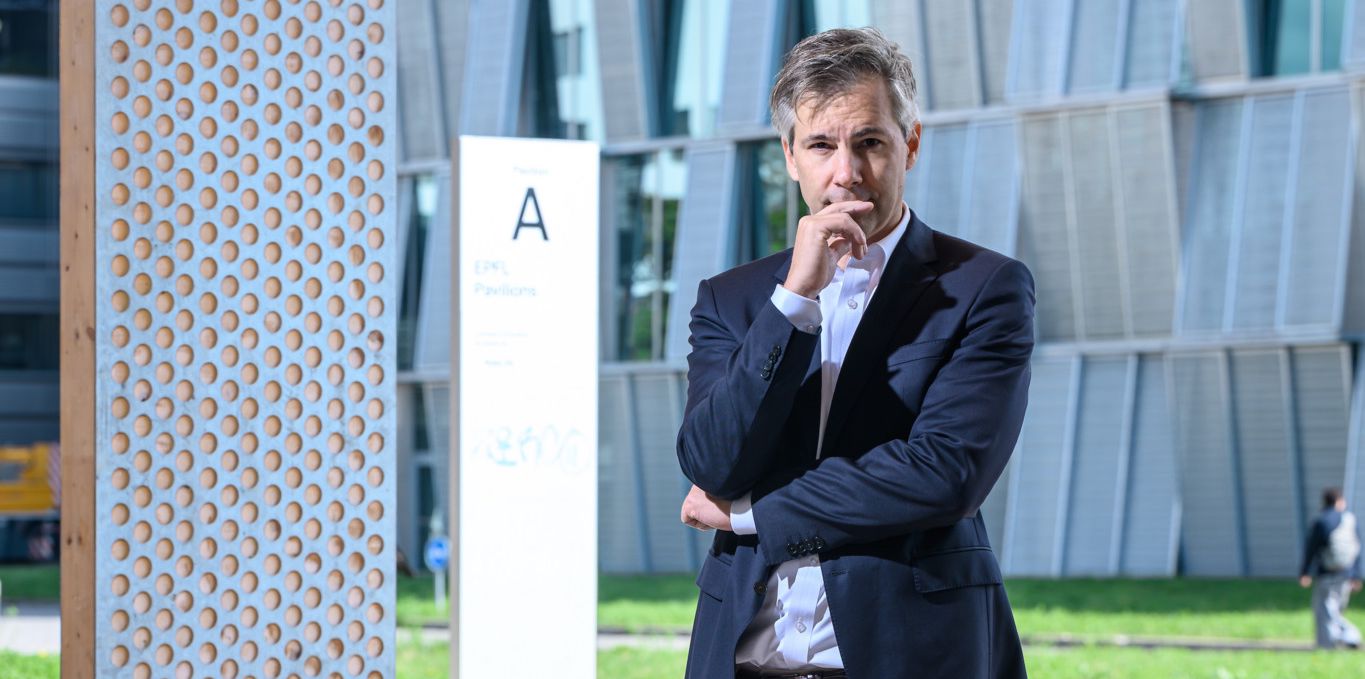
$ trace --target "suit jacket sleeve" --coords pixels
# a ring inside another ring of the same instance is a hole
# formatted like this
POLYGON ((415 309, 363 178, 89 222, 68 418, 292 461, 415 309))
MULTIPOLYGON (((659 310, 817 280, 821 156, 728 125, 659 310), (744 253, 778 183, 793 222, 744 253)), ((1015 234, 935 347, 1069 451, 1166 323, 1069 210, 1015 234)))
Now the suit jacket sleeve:
POLYGON ((753 509, 761 550, 767 563, 776 564, 789 559, 801 543, 815 544, 818 552, 951 524, 974 514, 1002 472, 1015 445, 1022 424, 1030 378, 1029 362, 1033 345, 1034 305, 1033 282, 1026 266, 1009 259, 991 273, 968 309, 963 339, 926 390, 921 409, 907 438, 888 441, 856 457, 832 457, 820 460, 784 484, 765 493, 756 488, 753 509))
POLYGON ((740 497, 773 468, 778 453, 776 436, 789 414, 797 392, 818 345, 819 335, 799 331, 771 301, 765 301, 743 334, 738 334, 722 319, 711 283, 704 280, 700 284, 690 326, 692 350, 688 357, 688 398, 677 442, 677 453, 683 474, 701 489, 728 500, 740 497))

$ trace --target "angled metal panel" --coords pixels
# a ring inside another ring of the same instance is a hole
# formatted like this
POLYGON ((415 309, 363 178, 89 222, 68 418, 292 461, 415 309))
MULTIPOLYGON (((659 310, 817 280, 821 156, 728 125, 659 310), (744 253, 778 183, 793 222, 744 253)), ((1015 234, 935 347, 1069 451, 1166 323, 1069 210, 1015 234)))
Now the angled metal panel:
POLYGON ((1285 189, 1289 175, 1292 124, 1294 105, 1292 96, 1256 97, 1251 103, 1251 139, 1256 140, 1246 150, 1246 171, 1247 181, 1239 237, 1234 248, 1235 269, 1230 276, 1233 284, 1229 294, 1229 330, 1269 330, 1275 327, 1275 312, 1280 281, 1280 262, 1285 209, 1285 189))
POLYGON ((967 126, 962 124, 935 127, 933 134, 933 147, 934 157, 932 171, 925 172, 923 192, 918 198, 916 210, 924 221, 936 229, 967 238, 960 212, 964 188, 963 183, 963 173, 966 160, 963 153, 967 136, 967 126))
POLYGON ((768 100, 773 80, 783 51, 781 26, 789 8, 777 0, 753 0, 730 4, 729 26, 744 28, 728 32, 723 67, 721 96, 717 124, 717 129, 732 128, 749 129, 767 124, 769 120, 768 100))
POLYGON ((975 136, 970 145, 972 170, 966 180, 969 184, 965 196, 967 208, 964 224, 968 240, 1008 255, 1014 256, 1019 208, 1020 176, 1017 143, 1017 123, 1012 119, 997 121, 973 123, 970 129, 975 136))
POLYGON ((1008 553, 1009 536, 1005 533, 1008 522, 1009 498, 1016 461, 1017 454, 1012 456, 1009 462, 979 510, 986 525, 987 537, 999 562, 1003 565, 1008 563, 1008 553))
POLYGON ((1133 435, 1120 571, 1127 576, 1173 576, 1175 572, 1181 513, 1179 473, 1175 449, 1165 359, 1160 353, 1140 356, 1133 435))
POLYGON ((1181 554, 1184 574, 1198 576, 1244 576, 1244 547, 1233 435, 1231 429, 1225 360, 1220 353, 1172 355, 1167 362, 1174 401, 1175 440, 1180 462, 1182 518, 1181 554))
POLYGON ((1009 68, 1010 48, 1014 9, 1014 0, 976 0, 979 32, 978 43, 980 47, 984 97, 986 105, 1005 102, 1005 85, 1009 68))
POLYGON ((1120 459, 1122 447, 1125 395, 1127 390, 1128 360, 1125 356, 1085 358, 1081 382, 1079 416, 1070 491, 1066 552, 1063 573, 1067 575, 1112 575, 1111 544, 1116 514, 1120 511, 1122 498, 1120 459))
POLYGON ((973 3, 957 0, 922 0, 925 35, 927 46, 927 92, 935 110, 968 108, 981 105, 980 71, 978 55, 972 38, 976 31, 976 19, 973 3))
POLYGON ((1136 336, 1170 336, 1174 312, 1177 263, 1178 219, 1175 206, 1172 152, 1173 144, 1167 119, 1169 112, 1165 105, 1142 105, 1117 109, 1112 114, 1112 132, 1117 151, 1115 168, 1120 189, 1122 238, 1128 282, 1126 297, 1131 320, 1131 333, 1136 336))
POLYGON ((1127 18, 1121 14, 1125 3, 1121 0, 1085 0, 1075 3, 1075 12, 1072 47, 1070 53, 1069 80, 1068 94, 1112 92, 1118 89, 1119 60, 1123 56, 1118 53, 1124 46, 1123 33, 1127 28, 1127 18))
POLYGON ((1171 83, 1174 63, 1178 60, 1179 48, 1176 39, 1176 22, 1181 19, 1177 7, 1177 0, 1131 0, 1130 15, 1128 19, 1127 57, 1124 66, 1124 88, 1166 87, 1171 83))
POLYGON ((677 514, 687 486, 678 466, 675 448, 680 415, 673 407, 676 399, 670 396, 672 384, 671 376, 663 373, 633 375, 635 388, 633 408, 639 433, 641 469, 645 487, 645 512, 650 538, 651 560, 654 570, 661 572, 685 572, 694 567, 686 546, 693 530, 680 523, 677 514))
MULTIPOLYGON (((1365 336, 1365 264, 1365 215, 1365 144, 1359 143, 1359 130, 1365 123, 1365 87, 1355 83, 1352 88, 1350 95, 1352 105, 1351 122, 1352 135, 1350 141, 1352 170, 1351 175, 1349 211, 1347 222, 1348 242, 1342 249, 1342 256, 1347 260, 1344 275, 1346 285, 1343 315, 1343 332, 1351 336, 1365 336)), ((1365 8, 1356 10, 1358 15, 1365 15, 1365 8)), ((1365 40, 1365 35, 1357 39, 1365 40)))
POLYGON ((1243 80, 1250 76, 1249 63, 1244 36, 1249 35, 1245 30, 1247 24, 1246 3, 1241 0, 1201 0, 1185 3, 1185 21, 1184 30, 1190 75, 1197 81, 1243 80))
POLYGON ((58 260, 58 233, 55 229, 39 228, 13 228, 0 226, 0 266, 11 265, 31 266, 56 265, 58 260))
POLYGON ((1287 351, 1271 350, 1235 350, 1231 356, 1233 395, 1243 497, 1252 499, 1245 508, 1249 576, 1275 577, 1295 575, 1298 564, 1300 540, 1298 490, 1293 482, 1296 476, 1290 404, 1286 402, 1289 370, 1287 351))
POLYGON ((900 50, 911 59, 917 83, 921 109, 931 108, 934 103, 927 97, 932 87, 929 81, 931 75, 925 67, 927 60, 927 49, 924 35, 921 3, 917 1, 893 0, 867 0, 872 23, 876 27, 890 40, 898 45, 900 50))
POLYGON ((1015 0, 1011 34, 1009 64, 1005 93, 1005 98, 1012 102, 1029 102, 1059 97, 1063 92, 1068 51, 1071 43, 1069 32, 1072 0, 1015 0))
POLYGON ((1351 384, 1351 358, 1349 345, 1333 345, 1293 348, 1292 353, 1295 408, 1294 414, 1301 454, 1303 518, 1310 518, 1320 509, 1321 490, 1328 486, 1344 487, 1347 475, 1347 451, 1349 439, 1351 384))
POLYGON ((9 157, 40 159, 56 157, 59 133, 58 118, 58 86, 56 80, 25 78, 0 78, 0 151, 9 157))
POLYGON ((1360 0, 1348 0, 1343 29, 1342 54, 1342 68, 1348 70, 1357 70, 1365 67, 1365 7, 1361 6, 1360 0))
POLYGON ((1085 339, 1119 338, 1125 334, 1126 301, 1121 286, 1122 263, 1118 238, 1119 214, 1116 210, 1108 116, 1104 110, 1092 110, 1070 114, 1068 122, 1069 147, 1073 169, 1072 180, 1077 258, 1081 291, 1081 320, 1085 339))
POLYGON ((1183 232, 1184 240, 1182 249, 1183 285, 1180 291, 1180 329, 1182 333, 1221 332, 1227 291, 1228 253, 1233 228, 1234 200, 1236 196, 1243 108, 1241 99, 1217 101, 1198 107, 1191 185, 1183 232))
POLYGON ((651 66, 642 13, 645 9, 640 0, 596 0, 595 5, 605 133, 605 138, 609 142, 645 139, 650 135, 648 103, 651 99, 648 76, 651 66))
POLYGON ((430 0, 399 0, 397 7, 397 34, 399 94, 403 103, 398 109, 401 125, 403 160, 421 160, 445 158, 449 153, 445 130, 439 65, 440 55, 432 28, 432 6, 430 0))
MULTIPOLYGON (((1362 503, 1360 499, 1365 491, 1365 345, 1357 345, 1353 352, 1355 357, 1353 379, 1350 391, 1346 476, 1343 488, 1351 505, 1359 507, 1362 503)), ((1353 351, 1348 349, 1348 355, 1353 351)))
POLYGON ((688 326, 698 284, 703 279, 724 271, 731 263, 730 243, 735 217, 735 167, 737 156, 737 145, 727 142, 696 143, 688 148, 686 162, 687 173, 686 192, 679 211, 675 240, 673 275, 676 283, 669 310, 665 354, 671 360, 683 360, 690 350, 688 326))
POLYGON ((1016 461, 1009 500, 1011 507, 1007 569, 1014 576, 1054 576, 1060 566, 1057 560, 1062 522, 1062 502, 1066 495, 1066 447, 1069 437, 1067 428, 1070 423, 1074 363, 1071 359, 1055 360, 1034 360, 1030 396, 1030 404, 1015 455, 1016 461))
POLYGON ((459 132, 463 134, 495 136, 514 136, 517 130, 527 44, 527 31, 530 0, 507 0, 503 2, 473 2, 468 17, 469 27, 464 75, 459 132))
POLYGON ((1288 240, 1288 270, 1282 274, 1287 281, 1282 320, 1286 326, 1308 326, 1332 329, 1342 311, 1338 307, 1345 295, 1342 267, 1347 264, 1340 256, 1347 231, 1350 227, 1346 205, 1350 199, 1351 165, 1352 161, 1350 107, 1347 91, 1343 88, 1304 92, 1298 157, 1289 160, 1298 164, 1298 180, 1291 207, 1292 231, 1288 240))
POLYGON ((0 265, 0 313, 30 313, 42 311, 55 313, 59 299, 60 287, 58 267, 54 266, 27 266, 25 265, 0 265))
POLYGON ((1023 171, 1019 227, 1019 256, 1030 268, 1034 276, 1038 300, 1037 323, 1039 339, 1043 341, 1062 341, 1074 339, 1078 334, 1072 276, 1071 239, 1067 213, 1067 198, 1062 155, 1058 151, 1062 144, 1062 126, 1058 116, 1027 117, 1021 124, 1023 171))
POLYGON ((627 384, 628 375, 613 375, 600 378, 598 473, 599 482, 598 545, 601 568, 604 572, 631 573, 645 571, 642 551, 648 543, 641 541, 644 518, 640 511, 640 494, 643 490, 637 479, 638 472, 633 447, 627 384))
MULTIPOLYGON (((462 104, 469 37, 470 6, 474 0, 426 0, 432 4, 435 24, 427 29, 436 32, 437 53, 444 118, 442 122, 448 141, 457 138, 462 104)), ((481 99, 475 99, 476 105, 482 105, 481 99)), ((448 144, 443 157, 450 153, 448 144)))

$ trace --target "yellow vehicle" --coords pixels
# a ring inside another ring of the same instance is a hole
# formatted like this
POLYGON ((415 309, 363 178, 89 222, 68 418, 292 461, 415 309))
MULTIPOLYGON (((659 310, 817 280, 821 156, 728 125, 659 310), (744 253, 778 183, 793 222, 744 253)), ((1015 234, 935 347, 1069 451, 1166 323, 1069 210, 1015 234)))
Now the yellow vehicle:
POLYGON ((56 444, 36 444, 28 447, 0 447, 0 519, 6 514, 26 514, 45 513, 54 509, 58 503, 55 492, 56 444))

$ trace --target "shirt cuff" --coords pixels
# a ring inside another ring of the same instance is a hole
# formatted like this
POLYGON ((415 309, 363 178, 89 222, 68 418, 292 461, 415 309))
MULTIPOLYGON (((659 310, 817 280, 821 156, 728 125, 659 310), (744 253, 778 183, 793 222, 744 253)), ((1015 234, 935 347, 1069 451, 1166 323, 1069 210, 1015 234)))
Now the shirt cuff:
POLYGON ((822 316, 820 306, 818 302, 788 290, 781 285, 776 285, 770 300, 776 307, 798 330, 811 334, 817 334, 822 322, 822 316))
POLYGON ((730 516, 732 532, 739 535, 753 535, 757 532, 752 510, 751 494, 747 493, 744 496, 733 501, 730 510, 730 516))

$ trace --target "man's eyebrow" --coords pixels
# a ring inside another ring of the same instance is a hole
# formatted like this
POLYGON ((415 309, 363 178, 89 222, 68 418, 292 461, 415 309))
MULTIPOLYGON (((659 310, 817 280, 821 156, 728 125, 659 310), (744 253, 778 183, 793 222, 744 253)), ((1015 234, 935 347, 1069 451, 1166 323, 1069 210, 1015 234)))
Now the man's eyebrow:
POLYGON ((821 141, 831 141, 833 136, 823 133, 813 133, 804 137, 803 141, 806 143, 821 141))
POLYGON ((874 135, 885 135, 889 134, 887 130, 879 126, 874 126, 870 125, 857 129, 852 136, 856 138, 874 135))

